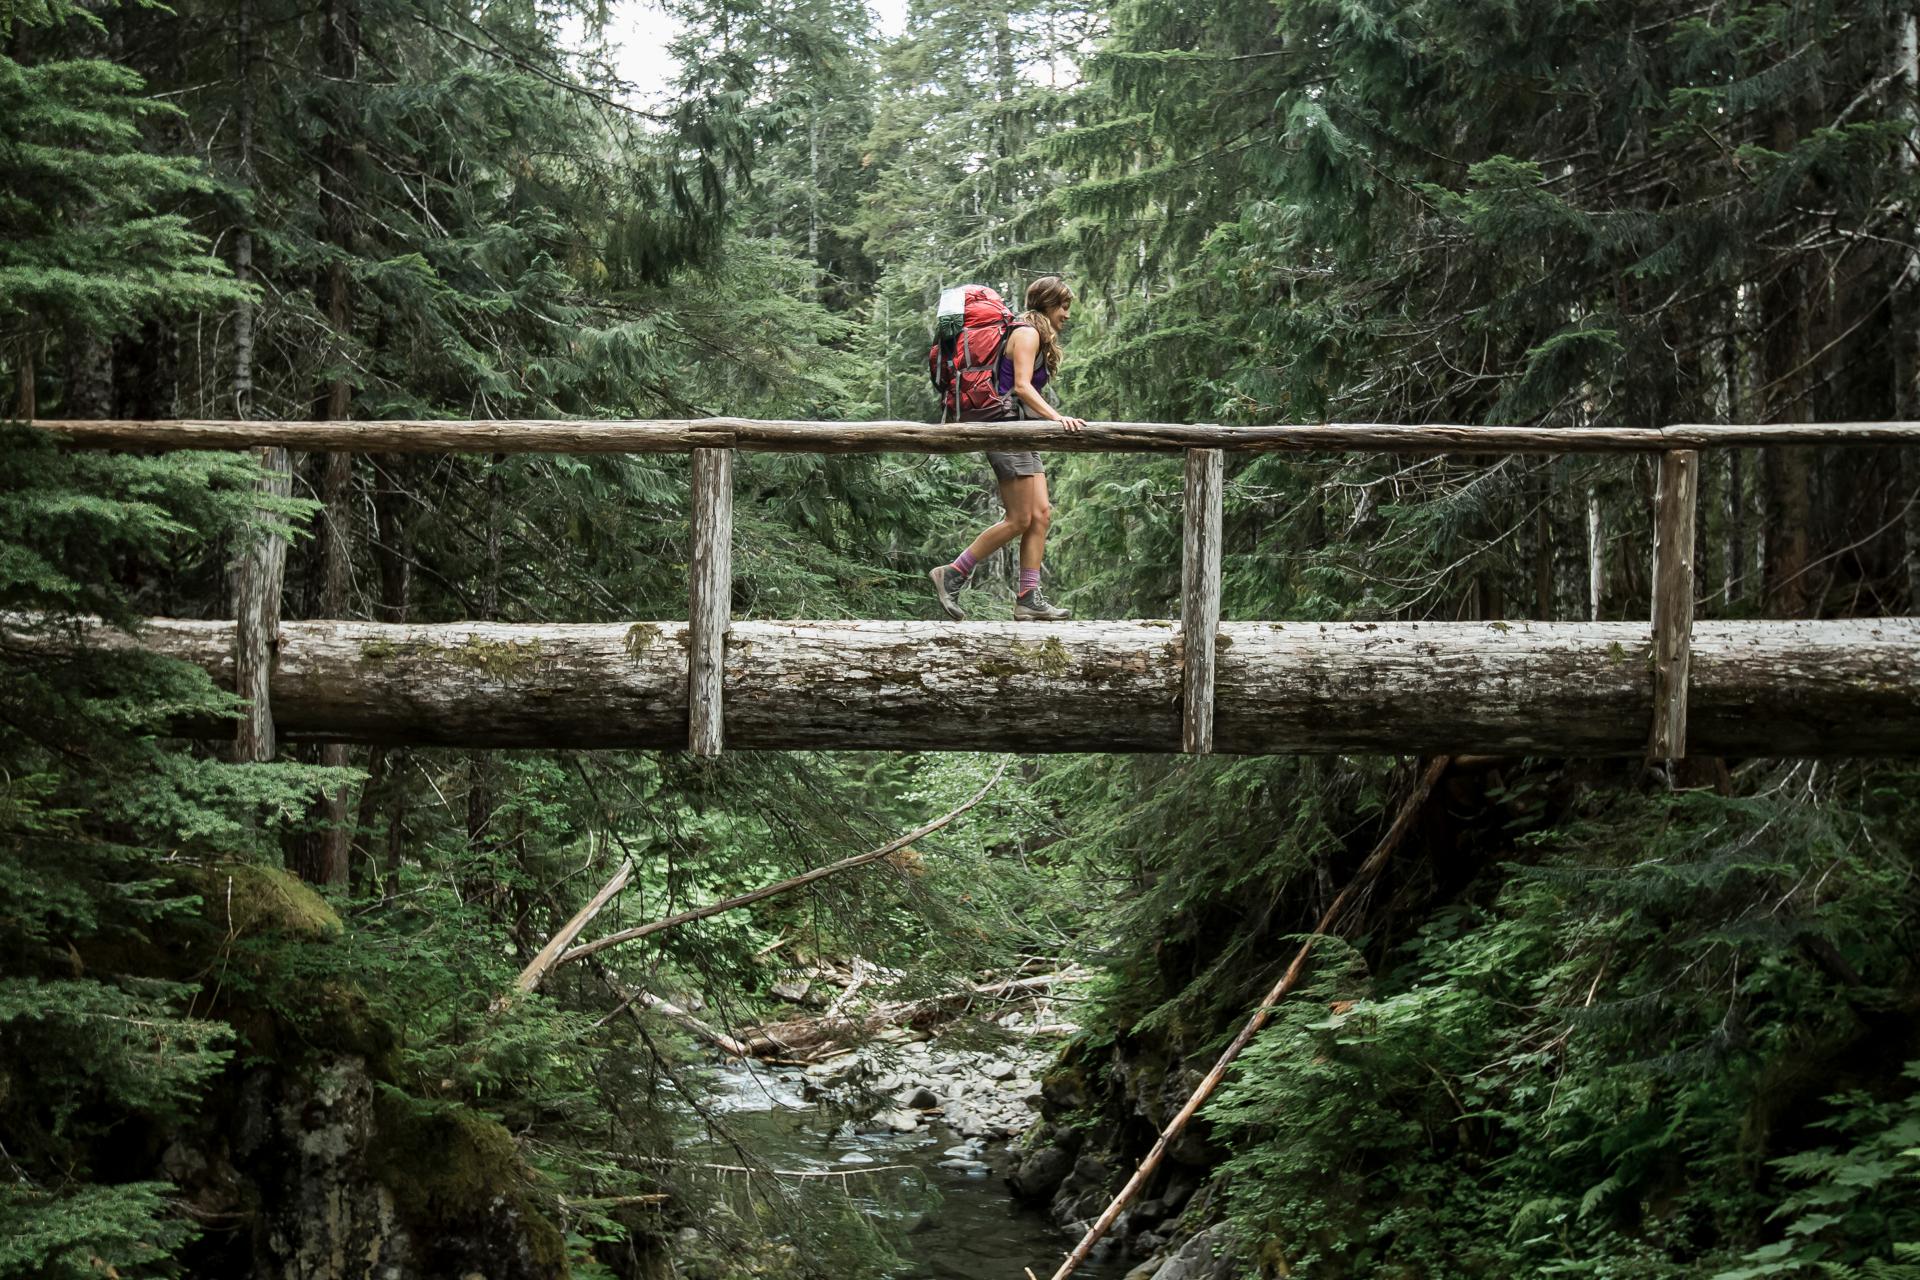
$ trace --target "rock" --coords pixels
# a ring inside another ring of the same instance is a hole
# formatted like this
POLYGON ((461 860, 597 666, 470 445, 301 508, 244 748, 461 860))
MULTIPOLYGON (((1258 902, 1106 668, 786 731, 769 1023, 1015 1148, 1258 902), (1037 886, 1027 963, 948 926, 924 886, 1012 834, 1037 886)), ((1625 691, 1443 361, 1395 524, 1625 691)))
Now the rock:
POLYGON ((921 1123, 919 1117, 911 1112, 895 1108, 882 1111, 873 1118, 873 1123, 893 1132, 900 1133, 911 1133, 919 1129, 921 1123))
POLYGON ((1235 1266, 1228 1248, 1231 1240, 1230 1227, 1222 1222, 1192 1237, 1155 1273, 1154 1280, 1220 1280, 1231 1273, 1235 1266))
POLYGON ((1122 1280, 1154 1280, 1155 1274, 1166 1260, 1158 1256, 1152 1257, 1129 1270, 1122 1280))
POLYGON ((984 1148, 984 1144, 976 1139, 946 1149, 942 1154, 947 1157, 958 1159, 976 1159, 984 1148))
POLYGON ((1081 1073, 1073 1069, 1060 1069, 1047 1074, 1043 1079, 1042 1084, 1045 1100, 1062 1111, 1070 1112, 1088 1109, 1090 1102, 1081 1073))
POLYGON ((939 1160, 936 1167, 964 1173, 971 1177, 985 1177, 990 1171, 990 1167, 986 1162, 975 1159, 957 1158, 939 1160))
POLYGON ((1086 1136, 1086 1131, 1068 1125, 1054 1125, 1047 1132, 1047 1139, 1051 1144, 1059 1147, 1070 1153, 1078 1153, 1083 1146, 1086 1136))
POLYGON ((998 1081, 1006 1079, 1014 1075, 1017 1069, 1014 1063, 1001 1059, 987 1064, 983 1069, 982 1073, 990 1080, 998 1081))
POLYGON ((675 1242, 682 1247, 697 1245, 702 1239, 702 1234, 696 1227, 688 1226, 680 1229, 675 1235, 675 1242))
POLYGON ((924 1085, 914 1085, 895 1095, 896 1102, 903 1108, 916 1109, 926 1109, 940 1105, 940 1097, 924 1085))
POLYGON ((1019 1199, 1038 1205, 1050 1200, 1072 1171, 1074 1158, 1062 1148, 1048 1145, 1027 1153, 1006 1177, 1009 1185, 1019 1199))
POLYGON ((950 1105, 947 1111, 947 1121, 950 1126, 964 1136, 971 1138, 983 1137, 990 1132, 990 1127, 982 1116, 970 1110, 964 1109, 956 1109, 950 1105))
POLYGON ((874 1093, 890 1094, 898 1090, 907 1083, 904 1079, 893 1073, 889 1072, 874 1078, 869 1087, 874 1093))
POLYGON ((1092 1220, 1105 1210, 1112 1197, 1098 1188, 1087 1188, 1071 1178, 1063 1183, 1050 1208, 1050 1213, 1057 1220, 1092 1220))
POLYGON ((792 978, 777 981, 770 986, 769 991, 776 998, 794 1003, 803 1003, 811 988, 811 982, 804 978, 792 978))
POLYGON ((840 1156, 838 1162, 842 1164, 862 1165, 875 1163, 875 1157, 863 1151, 851 1151, 840 1156))
POLYGON ((1104 1186, 1110 1176, 1108 1167, 1105 1162, 1095 1156, 1090 1154, 1080 1156, 1072 1165, 1072 1173, 1079 1181, 1094 1187, 1104 1186))

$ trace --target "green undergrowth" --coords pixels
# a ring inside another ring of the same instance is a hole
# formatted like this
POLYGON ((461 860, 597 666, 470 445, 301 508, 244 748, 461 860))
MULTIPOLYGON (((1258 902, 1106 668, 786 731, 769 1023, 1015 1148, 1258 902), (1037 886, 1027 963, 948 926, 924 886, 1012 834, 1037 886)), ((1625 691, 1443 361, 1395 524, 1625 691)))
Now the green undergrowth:
MULTIPOLYGON (((1250 1046, 1204 1118, 1226 1158, 1219 1174, 1229 1212, 1263 1272, 1300 1276, 1581 1275, 1612 1277, 1911 1276, 1920 1220, 1920 981, 1913 921, 1920 918, 1911 768, 1804 765, 1743 771, 1734 795, 1578 788, 1541 807, 1567 780, 1551 770, 1523 770, 1439 797, 1457 815, 1417 832, 1357 927, 1317 948, 1308 980, 1250 1046)), ((1078 1054, 1097 1070, 1101 1038, 1148 1064, 1158 1044, 1210 1055, 1233 1024, 1214 995, 1240 942, 1216 943, 1211 965, 1182 958, 1177 932, 1140 951, 1142 935, 1124 932, 1118 945, 1172 997, 1155 1009, 1116 986, 1078 1054)), ((1297 912, 1272 916, 1257 981, 1291 953, 1297 912)), ((1189 878, 1188 914, 1220 911, 1221 889, 1189 878)), ((1301 886, 1275 862, 1266 884, 1301 886)))

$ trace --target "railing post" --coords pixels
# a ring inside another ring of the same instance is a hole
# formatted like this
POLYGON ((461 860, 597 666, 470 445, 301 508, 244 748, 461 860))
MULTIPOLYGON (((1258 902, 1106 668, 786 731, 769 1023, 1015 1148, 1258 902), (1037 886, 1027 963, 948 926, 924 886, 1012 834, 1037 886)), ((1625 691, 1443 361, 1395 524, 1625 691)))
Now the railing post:
MULTIPOLYGON (((284 536, 250 528, 241 534, 245 541, 238 551, 233 582, 235 629, 234 652, 234 691, 247 705, 235 728, 234 757, 237 762, 266 762, 275 759, 276 733, 271 707, 270 684, 278 635, 287 546, 284 536)), ((288 497, 291 493, 291 462, 287 449, 264 446, 253 451, 262 473, 255 483, 255 492, 264 497, 288 497)), ((279 523, 285 516, 271 512, 263 517, 279 523)))
POLYGON ((1648 756, 1654 760, 1678 760, 1686 757, 1687 711, 1691 636, 1695 595, 1695 529, 1700 455, 1694 450, 1670 450, 1661 455, 1655 509, 1652 620, 1653 646, 1653 714, 1648 756))
POLYGON ((726 634, 730 623, 731 567, 732 450, 723 448, 694 448, 692 452, 689 642, 689 750, 698 757, 713 757, 721 753, 724 737, 723 684, 726 634))
POLYGON ((1183 515, 1183 586, 1181 618, 1183 665, 1182 696, 1182 751, 1191 754, 1211 754, 1214 748, 1216 641, 1221 599, 1221 556, 1224 455, 1219 449, 1190 449, 1186 451, 1183 515))

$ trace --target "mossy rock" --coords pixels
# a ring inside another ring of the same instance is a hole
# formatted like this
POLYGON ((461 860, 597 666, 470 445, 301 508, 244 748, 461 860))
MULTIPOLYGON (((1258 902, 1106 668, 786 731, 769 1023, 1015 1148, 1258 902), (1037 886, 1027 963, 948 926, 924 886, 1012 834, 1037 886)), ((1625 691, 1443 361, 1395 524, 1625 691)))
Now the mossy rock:
POLYGON ((556 1278, 570 1274, 565 1240, 543 1211, 529 1185, 529 1175, 511 1135, 500 1123, 470 1109, 452 1104, 425 1105, 392 1088, 376 1088, 374 1100, 374 1131, 367 1158, 374 1174, 393 1196, 397 1213, 427 1252, 458 1253, 464 1266, 476 1250, 492 1254, 501 1276, 556 1278))
POLYGON ((286 869, 247 863, 232 863, 213 867, 185 869, 179 878, 202 897, 205 921, 223 933, 237 937, 272 932, 307 938, 328 938, 338 935, 344 926, 332 906, 318 893, 286 869))

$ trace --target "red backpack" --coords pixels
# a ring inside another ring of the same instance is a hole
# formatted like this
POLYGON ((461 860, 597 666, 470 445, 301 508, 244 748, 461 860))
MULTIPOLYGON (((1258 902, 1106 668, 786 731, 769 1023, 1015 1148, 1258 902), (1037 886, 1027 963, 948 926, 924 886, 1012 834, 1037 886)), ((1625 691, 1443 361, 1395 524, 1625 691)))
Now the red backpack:
POLYGON ((935 341, 929 352, 929 372, 935 391, 941 398, 944 421, 994 421, 1020 416, 1014 394, 997 390, 997 371, 1009 337, 1015 329, 1032 326, 1017 316, 994 289, 980 285, 965 285, 944 290, 938 312, 935 341))

